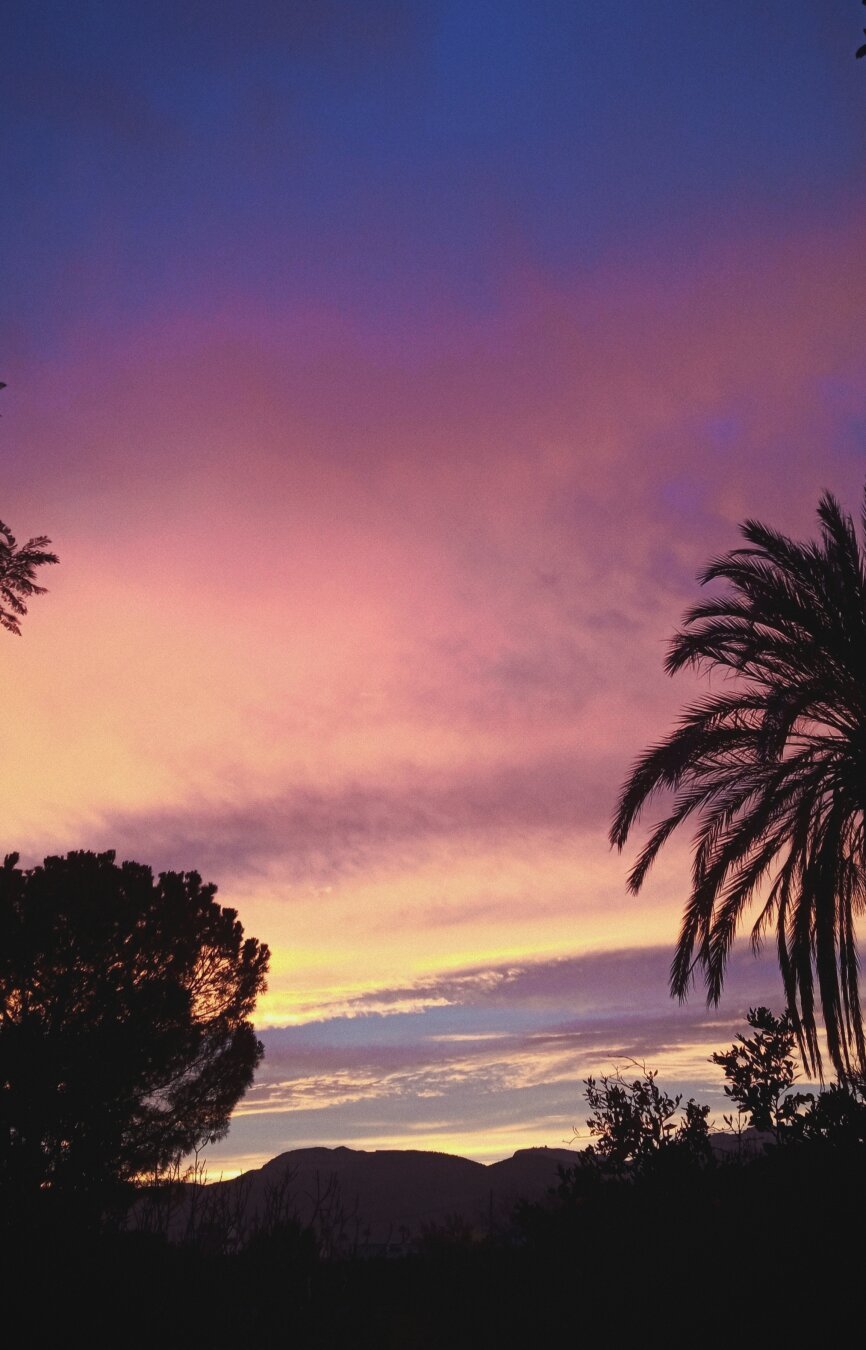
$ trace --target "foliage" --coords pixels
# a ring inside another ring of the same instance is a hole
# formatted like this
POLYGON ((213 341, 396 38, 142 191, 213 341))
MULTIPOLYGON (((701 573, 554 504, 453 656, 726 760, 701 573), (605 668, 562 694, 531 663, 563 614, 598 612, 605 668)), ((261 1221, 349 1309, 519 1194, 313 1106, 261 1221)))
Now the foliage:
POLYGON ((20 635, 20 620, 27 612, 27 602, 32 596, 45 593, 46 588, 34 582, 35 570, 40 566, 59 563, 58 556, 46 550, 51 540, 44 536, 34 537, 18 547, 15 537, 7 526, 0 520, 0 625, 14 634, 20 635))
POLYGON ((709 1108, 690 1099, 681 1110, 682 1096, 672 1097, 660 1089, 656 1081, 657 1073, 640 1064, 641 1075, 628 1082, 618 1067, 613 1075, 604 1075, 597 1081, 591 1077, 585 1080, 585 1097, 592 1114, 587 1120, 589 1130, 596 1140, 581 1156, 582 1165, 595 1165, 612 1174, 639 1173, 655 1166, 663 1152, 676 1149, 682 1157, 705 1161, 709 1158, 708 1128, 707 1119, 709 1108))
POLYGON ((252 938, 245 939, 235 912, 214 902, 215 886, 203 884, 197 873, 163 873, 155 881, 150 868, 131 861, 117 866, 114 853, 73 852, 27 871, 17 868, 17 855, 9 855, 0 874, 0 1192, 8 1206, 30 1209, 39 1195, 65 1198, 104 1193, 107 1186, 168 1165, 184 1153, 227 1132, 230 1111, 250 1083, 262 1051, 249 1020, 266 975, 269 949, 252 938))
POLYGON ((752 1036, 739 1035, 729 1050, 712 1054, 711 1061, 723 1068, 727 1081, 723 1091, 749 1116, 751 1125, 758 1130, 774 1132, 778 1140, 793 1123, 801 1106, 812 1099, 811 1094, 790 1093, 790 1089, 798 1076, 792 1054, 796 1037, 790 1016, 786 1013, 778 1018, 764 1006, 749 1011, 747 1021, 756 1034, 752 1036))
POLYGON ((691 608, 672 643, 666 665, 669 674, 690 667, 724 676, 718 691, 686 709, 676 730, 637 761, 623 789, 611 831, 612 842, 622 849, 645 804, 660 791, 673 793, 671 812, 655 828, 629 876, 629 888, 637 894, 658 852, 675 829, 690 817, 697 819, 691 890, 671 971, 671 992, 682 1000, 688 993, 696 966, 703 967, 709 1003, 718 1003, 730 949, 745 909, 759 896, 762 905, 751 933, 755 950, 773 925, 788 1008, 804 1059, 813 1072, 822 1072, 816 1025, 815 975, 831 1059, 840 1076, 866 1067, 866 1053, 858 981, 855 916, 866 905, 866 831, 864 825, 866 758, 866 561, 852 522, 829 494, 819 502, 820 542, 799 543, 752 519, 741 527, 747 543, 708 565, 699 579, 727 581, 729 590, 691 608))
POLYGON ((791 1126, 793 1136, 800 1142, 813 1145, 829 1145, 835 1148, 862 1150, 866 1142, 866 1096, 863 1079, 832 1085, 815 1096, 807 1110, 793 1120, 791 1126))

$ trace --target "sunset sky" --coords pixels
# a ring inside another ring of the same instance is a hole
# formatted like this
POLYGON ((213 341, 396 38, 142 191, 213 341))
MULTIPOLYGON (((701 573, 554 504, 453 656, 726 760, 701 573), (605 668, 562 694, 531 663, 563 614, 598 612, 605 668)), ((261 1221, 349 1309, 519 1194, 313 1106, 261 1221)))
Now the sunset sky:
POLYGON ((636 754, 667 731, 698 683, 664 676, 664 651, 708 558, 737 544, 737 523, 754 515, 800 537, 811 533, 822 488, 859 510, 866 468, 866 63, 853 60, 866 13, 855 0, 639 0, 627 5, 585 0, 11 0, 3 19, 0 366, 0 515, 20 539, 45 532, 61 558, 16 638, 0 632, 3 843, 28 865, 71 848, 111 849, 155 868, 197 869, 274 955, 258 1018, 266 1060, 209 1165, 229 1171, 306 1144, 440 1148, 488 1161, 530 1144, 562 1145, 585 1116, 580 1079, 630 1055, 658 1068, 664 1085, 721 1105, 720 1074, 706 1058, 734 1036, 750 1003, 782 1004, 776 968, 738 952, 721 1008, 670 1002, 666 977, 688 881, 689 837, 671 842, 638 900, 625 893, 629 857, 610 852, 606 836, 618 789, 636 754))

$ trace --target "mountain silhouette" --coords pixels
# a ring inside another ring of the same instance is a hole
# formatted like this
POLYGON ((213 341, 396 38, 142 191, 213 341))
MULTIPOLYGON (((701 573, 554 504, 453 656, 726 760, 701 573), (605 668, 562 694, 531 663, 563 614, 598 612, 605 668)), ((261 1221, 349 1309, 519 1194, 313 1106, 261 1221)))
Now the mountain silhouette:
MULTIPOLYGON (((519 1150, 510 1158, 487 1165, 448 1153, 414 1150, 358 1150, 345 1147, 315 1147, 289 1151, 238 1177, 201 1186, 186 1184, 174 1188, 172 1200, 162 1214, 164 1229, 171 1240, 201 1239, 203 1233, 235 1231, 239 1243, 257 1231, 288 1222, 314 1227, 333 1249, 372 1254, 406 1247, 430 1230, 457 1226, 480 1234, 506 1223, 518 1200, 538 1201, 557 1184, 559 1166, 573 1166, 576 1154, 568 1148, 531 1148, 519 1150)), ((140 1226, 149 1226, 148 1200, 139 1207, 140 1226)))

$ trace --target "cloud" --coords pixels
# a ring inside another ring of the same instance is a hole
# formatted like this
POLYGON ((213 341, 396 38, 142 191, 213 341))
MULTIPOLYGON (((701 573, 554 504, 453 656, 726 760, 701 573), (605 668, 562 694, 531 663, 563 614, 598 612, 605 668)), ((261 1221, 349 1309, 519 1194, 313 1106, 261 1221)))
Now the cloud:
POLYGON ((344 1009, 321 1009, 321 1019, 301 1026, 263 1031, 265 1057, 259 1077, 237 1112, 230 1141, 214 1154, 215 1161, 255 1153, 256 1140, 281 1138, 283 1148, 324 1140, 366 1146, 413 1145, 447 1147, 481 1158, 500 1156, 527 1142, 558 1144, 571 1140, 575 1123, 585 1144, 583 1079, 620 1069, 638 1075, 644 1065, 659 1071, 662 1087, 709 1103, 719 1124, 727 1106, 721 1072, 708 1062, 712 1050, 725 1048, 744 1027, 747 1008, 764 1003, 779 1006, 779 975, 769 958, 757 960, 741 947, 734 951, 721 1008, 707 1010, 698 994, 684 1007, 669 1000, 665 989, 670 950, 654 948, 602 952, 547 961, 525 961, 468 967, 408 986, 377 990, 353 1000, 344 1009))
POLYGON ((149 812, 113 812, 88 830, 91 848, 114 848, 125 857, 132 851, 165 870, 196 870, 218 881, 278 869, 284 881, 326 886, 340 877, 357 876, 395 858, 427 856, 445 841, 491 848, 527 835, 567 835, 576 841, 585 831, 604 832, 617 763, 612 755, 598 758, 592 768, 574 753, 553 753, 516 762, 450 771, 407 769, 393 781, 368 781, 332 788, 295 788, 265 799, 248 799, 234 805, 207 805, 149 812))
MULTIPOLYGON (((570 1006, 596 1015, 605 1007, 618 1013, 632 1009, 643 1017, 663 1009, 680 1018, 686 1014, 668 999, 667 991, 671 952, 669 946, 601 951, 544 960, 523 959, 501 964, 480 964, 393 989, 380 989, 361 994, 347 1003, 349 1013, 361 1013, 371 1006, 379 1010, 413 999, 418 1004, 430 999, 431 1006, 443 1000, 462 1007, 485 1008, 555 1009, 570 1006)), ((729 964, 728 995, 739 1000, 755 997, 775 968, 769 957, 755 958, 746 947, 736 947, 729 964)))
POLYGON ((617 1059, 652 1059, 671 1055, 716 1038, 723 1044, 742 1023, 748 1007, 780 997, 779 976, 771 961, 738 949, 731 960, 723 1003, 719 1009, 706 1009, 698 993, 685 1007, 672 1002, 667 995, 668 948, 650 948, 468 968, 409 986, 371 991, 334 1008, 321 1007, 319 1018, 297 1027, 264 1030, 265 1068, 250 1100, 288 1100, 297 1085, 333 1081, 342 1092, 347 1074, 363 1075, 364 1095, 387 1095, 423 1084, 429 1089, 467 1080, 475 1073, 497 1076, 511 1085, 544 1082, 567 1065, 570 1078, 617 1059))

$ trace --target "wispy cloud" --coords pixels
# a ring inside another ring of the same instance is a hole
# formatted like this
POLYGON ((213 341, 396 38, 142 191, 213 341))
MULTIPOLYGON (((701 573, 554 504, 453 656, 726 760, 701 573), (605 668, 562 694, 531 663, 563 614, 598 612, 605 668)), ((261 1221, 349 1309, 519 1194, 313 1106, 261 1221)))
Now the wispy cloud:
POLYGON ((328 790, 311 786, 227 805, 204 804, 150 812, 112 812, 89 828, 94 847, 113 847, 125 854, 134 851, 159 862, 160 868, 192 869, 228 881, 250 872, 268 873, 278 866, 285 880, 324 885, 342 877, 360 874, 407 851, 416 859, 435 851, 444 840, 481 844, 488 848, 531 833, 576 837, 587 830, 604 831, 607 815, 607 798, 621 765, 613 754, 597 755, 592 767, 574 752, 548 753, 492 766, 421 770, 409 767, 386 782, 367 779, 328 790))
POLYGON ((626 1074, 645 1065, 660 1070, 664 1086, 711 1103, 719 1121, 726 1107, 720 1071, 709 1063, 711 1051, 726 1046, 743 1027, 749 1006, 779 1002, 778 975, 772 964, 738 948, 732 958, 725 997, 719 1009, 707 1009, 699 996, 682 1007, 670 1001, 665 990, 669 951, 655 948, 468 968, 411 986, 372 991, 302 1026, 263 1031, 266 1056, 258 1080, 238 1111, 226 1158, 257 1136, 259 1116, 276 1118, 272 1129, 288 1141, 318 1137, 359 1144, 389 1131, 393 1137, 436 1129, 478 1156, 487 1156, 483 1132, 538 1112, 530 1134, 551 1143, 561 1143, 581 1120, 583 1079, 621 1066, 626 1074))

